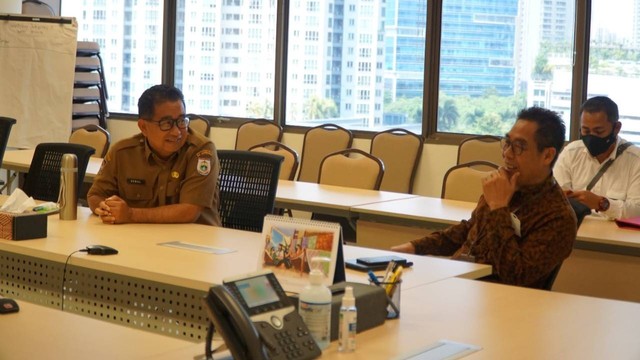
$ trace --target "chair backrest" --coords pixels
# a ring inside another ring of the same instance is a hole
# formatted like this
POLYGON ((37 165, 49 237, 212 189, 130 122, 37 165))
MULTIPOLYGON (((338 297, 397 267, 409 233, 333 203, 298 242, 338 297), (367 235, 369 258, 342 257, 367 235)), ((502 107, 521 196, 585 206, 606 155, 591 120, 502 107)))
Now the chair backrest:
POLYGON ((494 170, 498 168, 498 165, 485 161, 475 161, 467 163, 461 164, 454 166, 447 171, 444 176, 442 189, 441 198, 446 199, 473 202, 477 202, 481 194, 483 193, 481 179, 488 175, 490 171, 486 171, 478 167, 482 167, 494 170))
POLYGON ((379 190, 406 193, 412 193, 414 178, 422 154, 423 142, 421 137, 407 130, 399 129, 392 129, 375 134, 371 142, 370 153, 383 161, 385 170, 381 185, 379 190))
POLYGON ((9 139, 11 131, 13 125, 16 124, 16 120, 12 118, 4 117, 0 117, 0 166, 1 168, 4 155, 9 139))
POLYGON ((217 150, 220 165, 219 186, 220 196, 219 211, 223 227, 257 232, 261 232, 265 215, 274 213, 275 198, 281 164, 283 160, 282 156, 251 151, 217 150))
POLYGON ((376 157, 358 149, 346 149, 329 154, 322 160, 318 180, 319 184, 335 185, 349 187, 374 190, 378 190, 385 171, 383 162, 376 157))
MULTIPOLYGON (((576 216, 577 222, 578 229, 585 217, 591 213, 591 209, 574 198, 568 198, 569 202, 576 216)), ((543 285, 542 289, 547 290, 552 290, 553 285, 561 268, 562 264, 561 262, 549 275, 545 281, 543 285)))
POLYGON ((95 152, 92 156, 94 157, 103 158, 106 154, 110 145, 110 135, 108 131, 99 126, 93 124, 89 124, 75 130, 70 134, 69 143, 86 145, 94 148, 95 152))
POLYGON ((273 141, 263 143, 253 146, 248 151, 253 151, 273 154, 283 156, 283 162, 280 171, 279 179, 284 180, 293 180, 298 169, 299 159, 298 153, 293 149, 279 142, 273 141))
POLYGON ((350 148, 353 140, 353 134, 348 130, 335 124, 324 124, 307 130, 304 137, 300 168, 297 180, 307 182, 317 182, 321 162, 326 156, 334 152, 350 148))
POLYGON ((51 16, 55 16, 57 14, 52 7, 48 4, 44 2, 37 0, 23 0, 22 3, 22 14, 37 15, 51 16))
POLYGON ((281 126, 272 121, 264 119, 256 119, 244 123, 239 126, 237 132, 235 147, 236 150, 246 150, 255 145, 270 141, 281 141, 283 131, 281 126))
POLYGON ((209 137, 210 131, 211 126, 209 120, 199 115, 195 114, 188 114, 187 116, 190 120, 189 124, 189 128, 205 136, 205 137, 209 137))
POLYGON ((457 164, 468 163, 474 161, 486 161, 491 162, 497 165, 503 165, 502 150, 499 136, 483 135, 467 138, 461 142, 458 149, 457 164))
POLYGON ((91 156, 96 150, 92 147, 80 144, 62 143, 42 143, 36 146, 30 167, 23 186, 23 191, 28 195, 35 199, 54 202, 58 200, 61 172, 61 164, 63 155, 69 153, 76 155, 78 163, 78 170, 77 174, 78 184, 77 188, 79 193, 85 176, 87 165, 91 156))

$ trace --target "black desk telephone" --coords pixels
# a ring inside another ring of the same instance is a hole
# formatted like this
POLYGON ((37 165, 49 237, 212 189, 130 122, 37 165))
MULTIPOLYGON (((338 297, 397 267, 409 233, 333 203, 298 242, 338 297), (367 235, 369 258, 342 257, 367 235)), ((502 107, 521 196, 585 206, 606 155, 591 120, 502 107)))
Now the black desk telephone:
POLYGON ((290 359, 313 359, 321 356, 321 351, 311 336, 307 327, 271 271, 264 271, 223 281, 223 285, 217 285, 210 288, 208 296, 204 299, 209 317, 217 330, 221 335, 235 360, 290 359))

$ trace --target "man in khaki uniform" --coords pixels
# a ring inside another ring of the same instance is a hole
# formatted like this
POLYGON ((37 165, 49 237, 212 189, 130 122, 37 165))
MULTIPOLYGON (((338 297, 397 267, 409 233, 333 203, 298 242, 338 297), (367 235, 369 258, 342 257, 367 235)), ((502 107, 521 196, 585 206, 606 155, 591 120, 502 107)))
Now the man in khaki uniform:
POLYGON ((138 103, 139 113, 138 125, 141 133, 117 143, 110 148, 88 194, 89 207, 107 224, 130 223, 187 223, 192 222, 220 226, 221 222, 218 211, 219 191, 217 184, 219 165, 214 144, 207 138, 188 129, 189 120, 185 115, 184 97, 179 89, 166 85, 156 85, 146 90, 141 96, 138 103))

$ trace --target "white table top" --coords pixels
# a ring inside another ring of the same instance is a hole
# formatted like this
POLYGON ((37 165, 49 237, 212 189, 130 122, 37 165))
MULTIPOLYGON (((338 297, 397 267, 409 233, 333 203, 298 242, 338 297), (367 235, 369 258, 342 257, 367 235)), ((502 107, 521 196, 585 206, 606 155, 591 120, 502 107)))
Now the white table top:
MULTIPOLYGON (((355 206, 351 209, 352 213, 358 214, 359 218, 365 220, 376 220, 393 224, 405 224, 429 227, 435 225, 442 227, 459 223, 462 220, 469 219, 476 204, 474 203, 419 196, 415 197, 355 206)), ((612 221, 596 216, 587 216, 578 230, 576 239, 578 243, 583 243, 596 250, 605 246, 615 246, 629 250, 640 250, 640 230, 620 228, 612 221)))
POLYGON ((348 215, 351 208, 355 206, 360 205, 415 197, 418 195, 361 189, 294 181, 280 180, 278 186, 276 197, 276 207, 283 208, 289 208, 312 212, 316 211, 332 215, 348 215))
MULTIPOLYGON (((636 303, 602 299, 453 278, 451 278, 409 290, 403 289, 401 303, 401 315, 399 320, 387 320, 383 325, 358 334, 356 338, 356 352, 347 354, 337 353, 338 344, 335 340, 323 353, 322 358, 359 359, 391 359, 406 355, 442 340, 446 340, 478 346, 482 349, 463 358, 466 359, 595 359, 640 359, 640 343, 637 339, 637 329, 640 322, 640 304, 636 303)), ((184 359, 198 351, 201 345, 194 345, 189 349, 182 349, 169 356, 162 356, 158 359, 170 359, 179 353, 184 359)))
POLYGON ((630 248, 635 248, 640 250, 640 230, 636 230, 627 228, 621 228, 616 225, 614 221, 595 216, 587 216, 583 221, 578 231, 577 240, 583 242, 595 245, 609 245, 630 248))
MULTIPOLYGON (((397 321, 388 321, 381 327, 367 331, 357 336, 357 350, 354 357, 375 354, 377 358, 388 358, 423 348, 442 339, 480 346, 482 350, 470 355, 470 359, 640 359, 640 346, 635 329, 640 321, 640 304, 593 298, 452 278, 402 292, 401 318, 397 321)), ((337 344, 333 344, 324 355, 335 356, 337 344)))
POLYGON ((450 225, 456 224, 465 219, 469 219, 473 210, 476 206, 476 203, 467 202, 420 196, 414 197, 382 202, 354 206, 351 211, 358 214, 362 218, 390 218, 394 220, 402 219, 408 221, 412 221, 420 223, 434 223, 450 225))
POLYGON ((18 300, 20 312, 0 315, 0 359, 35 359, 44 358, 67 359, 154 359, 160 356, 169 356, 177 352, 190 354, 197 355, 204 353, 204 345, 143 331, 41 306, 18 300))
MULTIPOLYGON (((263 239, 260 233, 249 232, 197 224, 139 224, 105 225, 86 208, 79 207, 77 221, 63 221, 55 214, 48 217, 48 238, 17 241, 0 239, 0 250, 31 256, 63 263, 69 254, 92 244, 108 245, 119 250, 119 254, 114 256, 97 256, 78 253, 71 258, 69 264, 149 280, 206 291, 214 284, 222 283, 222 279, 240 274, 256 271, 263 252, 263 239), (181 241, 194 244, 236 250, 230 253, 219 255, 157 245, 169 241, 181 241)), ((491 266, 423 256, 405 255, 414 262, 414 267, 406 272, 403 286, 408 288, 454 276, 477 278, 490 274, 491 266)), ((345 259, 387 254, 388 252, 345 245, 345 259)), ((367 283, 366 273, 348 270, 346 278, 350 281, 367 283)))

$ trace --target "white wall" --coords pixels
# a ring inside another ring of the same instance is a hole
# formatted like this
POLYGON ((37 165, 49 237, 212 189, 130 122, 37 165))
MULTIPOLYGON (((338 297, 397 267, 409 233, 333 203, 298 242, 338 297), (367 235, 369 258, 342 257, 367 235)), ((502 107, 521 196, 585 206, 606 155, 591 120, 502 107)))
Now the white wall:
MULTIPOLYGON (((419 164, 414 185, 414 193, 425 196, 440 197, 442 185, 442 179, 446 171, 451 167, 455 165, 457 156, 457 146, 451 145, 425 144, 420 164, 419 164)), ((109 128, 112 144, 122 139, 133 135, 139 132, 136 121, 125 121, 109 119, 109 128)), ((235 129, 212 127, 210 136, 218 149, 233 149, 235 145, 235 129)), ((302 149, 303 134, 284 133, 282 142, 293 148, 301 155, 302 149)), ((370 145, 370 140, 366 139, 355 139, 353 146, 368 152, 370 145)))

